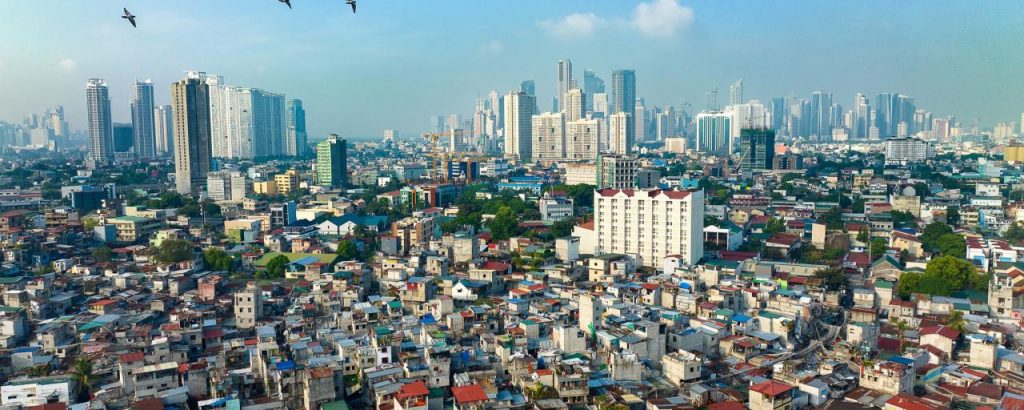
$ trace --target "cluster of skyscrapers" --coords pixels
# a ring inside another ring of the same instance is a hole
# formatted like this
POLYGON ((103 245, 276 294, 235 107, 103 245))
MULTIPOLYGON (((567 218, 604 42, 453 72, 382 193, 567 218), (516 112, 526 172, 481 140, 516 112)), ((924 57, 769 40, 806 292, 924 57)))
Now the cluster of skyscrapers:
MULTIPOLYGON (((280 156, 301 156, 307 152, 305 113, 300 99, 286 99, 284 94, 277 94, 254 88, 225 85, 222 77, 189 72, 185 79, 195 80, 188 83, 189 90, 199 86, 196 81, 202 82, 203 90, 179 94, 195 99, 176 101, 174 107, 154 105, 153 82, 149 80, 134 82, 131 103, 131 124, 115 124, 112 119, 110 89, 103 79, 90 79, 85 86, 89 137, 89 159, 94 165, 129 159, 145 160, 178 153, 175 135, 180 131, 176 116, 184 115, 182 103, 206 113, 200 118, 190 118, 207 124, 204 139, 209 139, 210 156, 214 158, 245 159, 280 156), (129 132, 132 138, 118 137, 129 132)), ((179 82, 172 86, 172 94, 178 91, 179 82)))

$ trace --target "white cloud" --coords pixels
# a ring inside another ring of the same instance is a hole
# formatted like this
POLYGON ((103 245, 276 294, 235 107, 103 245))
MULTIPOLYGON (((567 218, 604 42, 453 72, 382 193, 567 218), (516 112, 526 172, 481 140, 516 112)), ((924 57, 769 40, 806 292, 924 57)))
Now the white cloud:
POLYGON ((546 20, 538 22, 538 25, 548 31, 550 35, 560 38, 577 38, 586 37, 594 33, 597 27, 602 23, 602 19, 593 13, 574 13, 568 15, 561 19, 556 21, 546 20))
POLYGON ((63 70, 68 72, 73 71, 77 67, 77 63, 73 59, 69 58, 64 58, 58 62, 59 67, 63 70))
POLYGON ((633 16, 630 22, 633 27, 645 35, 653 37, 673 37, 677 32, 690 26, 694 20, 694 13, 691 8, 680 5, 678 0, 653 0, 649 3, 642 3, 636 6, 633 16))
POLYGON ((501 41, 495 40, 491 40, 483 43, 480 47, 480 52, 491 53, 500 53, 503 49, 503 45, 501 41))

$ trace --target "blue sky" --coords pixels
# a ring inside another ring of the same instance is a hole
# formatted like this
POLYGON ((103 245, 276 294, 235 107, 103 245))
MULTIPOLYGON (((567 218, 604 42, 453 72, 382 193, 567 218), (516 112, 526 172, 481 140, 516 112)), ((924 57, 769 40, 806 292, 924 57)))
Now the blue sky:
POLYGON ((535 78, 542 108, 547 108, 554 89, 557 59, 571 58, 577 78, 589 67, 608 81, 612 69, 631 68, 637 71, 638 93, 651 105, 678 105, 685 100, 702 107, 704 92, 717 86, 723 102, 730 82, 743 77, 746 97, 765 100, 773 96, 806 96, 818 89, 834 92, 836 101, 849 107, 855 93, 901 92, 916 97, 919 106, 940 115, 956 114, 966 124, 978 119, 985 125, 1019 120, 1024 107, 1024 11, 1018 1, 955 2, 937 1, 809 1, 745 2, 653 0, 641 1, 508 0, 502 1, 410 0, 359 0, 359 14, 353 16, 341 0, 293 0, 293 11, 273 0, 135 0, 107 1, 42 0, 38 1, 0 1, 0 120, 15 121, 53 105, 63 104, 74 129, 84 128, 84 85, 87 78, 104 77, 110 85, 115 121, 129 121, 130 84, 135 78, 155 80, 158 104, 168 104, 169 84, 191 68, 222 75, 229 84, 257 87, 305 100, 309 131, 315 138, 331 132, 347 136, 379 135, 384 128, 395 128, 410 136, 425 130, 429 115, 470 114, 476 98, 494 90, 505 93, 524 79, 535 78), (125 5, 138 16, 139 29, 133 29, 118 16, 125 5))

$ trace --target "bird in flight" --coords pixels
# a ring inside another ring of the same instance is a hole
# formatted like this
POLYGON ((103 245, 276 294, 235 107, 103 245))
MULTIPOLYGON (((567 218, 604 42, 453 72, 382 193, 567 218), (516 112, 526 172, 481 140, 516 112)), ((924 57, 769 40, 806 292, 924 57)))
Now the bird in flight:
POLYGON ((346 4, 347 4, 351 5, 353 13, 355 14, 356 12, 356 0, 346 0, 346 4))
POLYGON ((292 6, 290 2, 290 0, 277 0, 280 2, 286 4, 291 10, 292 6))
POLYGON ((137 27, 135 19, 136 16, 135 16, 128 11, 127 8, 124 8, 124 14, 121 18, 127 19, 133 27, 137 27))

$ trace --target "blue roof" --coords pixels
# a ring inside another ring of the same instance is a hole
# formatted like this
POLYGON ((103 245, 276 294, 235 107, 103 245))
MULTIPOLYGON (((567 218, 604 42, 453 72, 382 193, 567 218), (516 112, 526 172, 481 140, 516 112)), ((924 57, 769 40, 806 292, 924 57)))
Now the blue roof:
POLYGON ((744 323, 750 321, 752 318, 746 315, 742 314, 737 314, 733 316, 732 315, 732 320, 736 322, 744 323))
POLYGON ((310 265, 312 264, 320 261, 320 259, 316 257, 312 256, 307 256, 296 260, 292 262, 293 264, 304 265, 302 266, 310 265))
POLYGON ((292 370, 296 367, 294 362, 290 360, 280 362, 276 363, 276 369, 279 370, 292 370))
POLYGON ((896 356, 889 358, 889 362, 890 361, 901 364, 908 367, 913 367, 914 361, 914 360, 904 357, 899 356, 896 356))
POLYGON ((430 313, 429 313, 425 315, 420 319, 421 324, 428 325, 434 324, 438 323, 434 316, 430 313))
POLYGON ((691 289, 691 285, 689 283, 685 282, 681 282, 679 285, 680 288, 685 289, 691 289))

